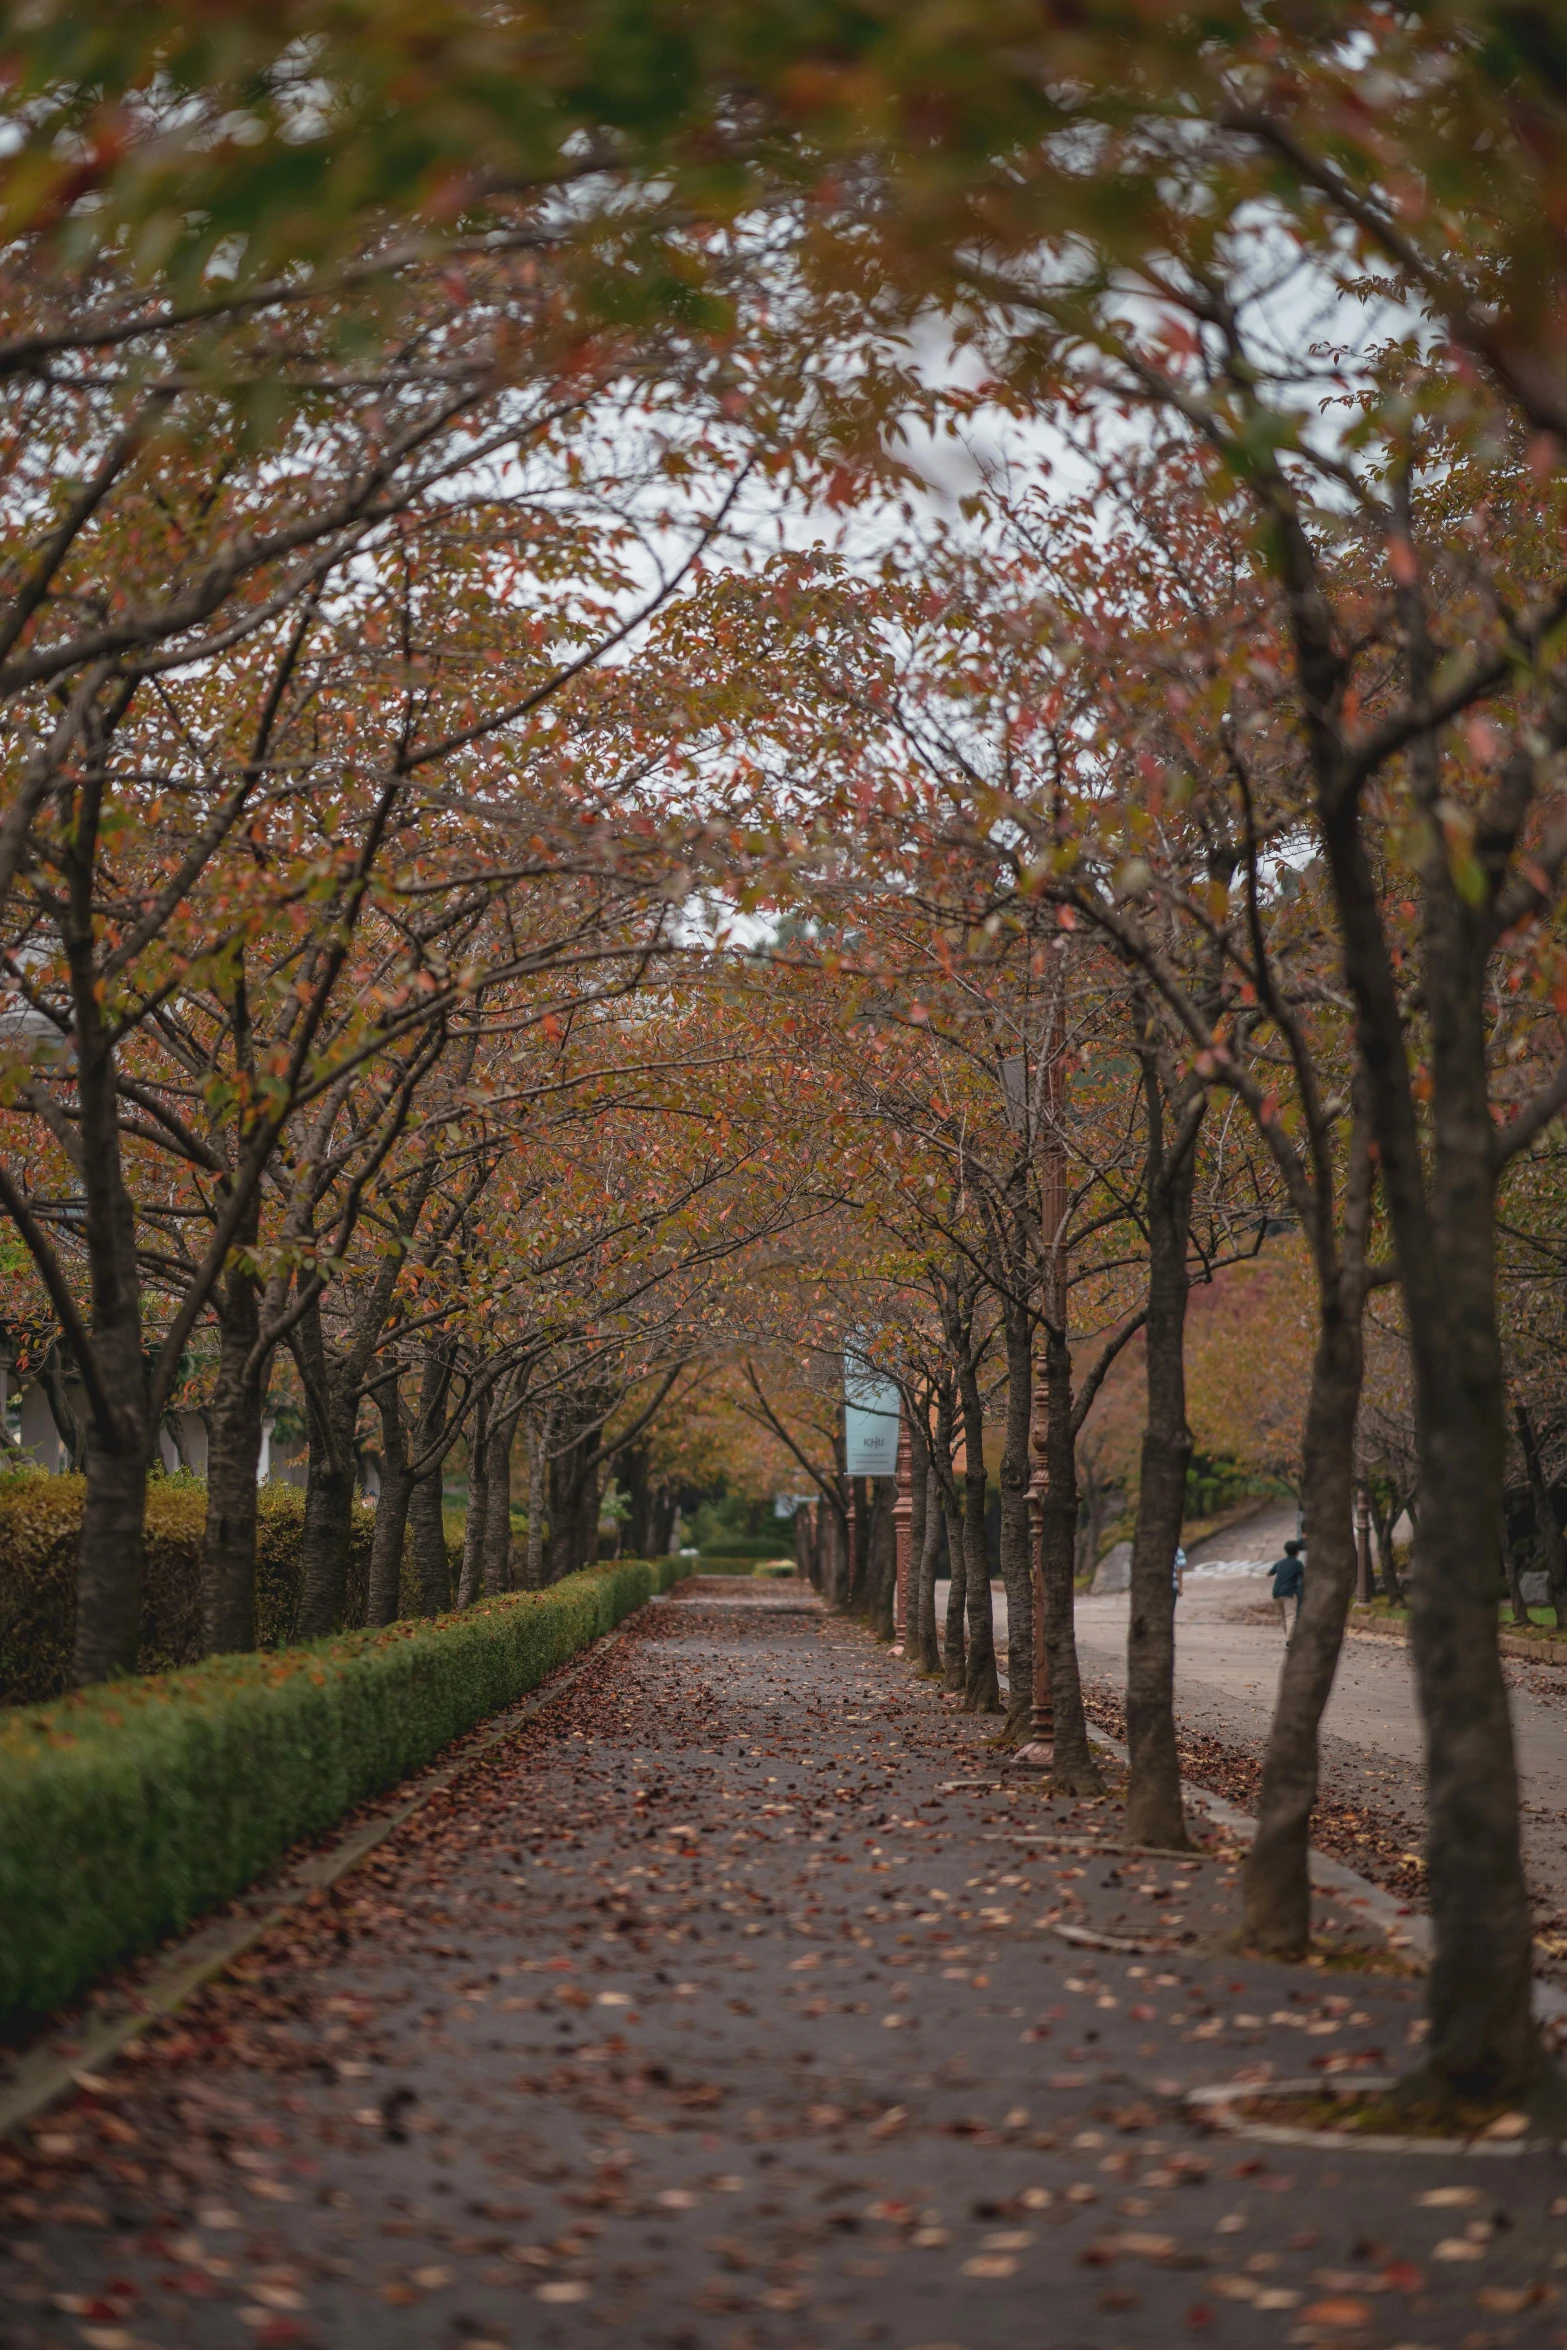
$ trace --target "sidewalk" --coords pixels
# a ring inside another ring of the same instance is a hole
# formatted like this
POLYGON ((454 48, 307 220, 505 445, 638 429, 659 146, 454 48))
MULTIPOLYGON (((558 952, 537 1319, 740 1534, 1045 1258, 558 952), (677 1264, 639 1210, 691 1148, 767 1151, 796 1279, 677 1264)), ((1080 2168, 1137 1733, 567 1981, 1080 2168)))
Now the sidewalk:
POLYGON ((1418 2042, 1421 1986, 1407 1976, 1280 1967, 1224 1954, 1236 1891, 1233 1847, 1180 1863, 1122 1852, 1116 1802, 1057 1804, 999 1770, 976 1724, 853 1627, 758 1587, 699 1585, 646 1611, 561 1700, 395 1832, 370 1860, 5 2156, 0 2339, 19 2350, 285 2342, 337 2350, 591 2344, 613 2339, 670 2350, 936 2350, 1152 2350, 1188 2336, 1221 2344, 1554 2345, 1567 2339, 1567 2174, 1554 2159, 1264 2148, 1197 2130, 1183 2091, 1270 2065, 1278 2078, 1403 2065, 1418 2042))

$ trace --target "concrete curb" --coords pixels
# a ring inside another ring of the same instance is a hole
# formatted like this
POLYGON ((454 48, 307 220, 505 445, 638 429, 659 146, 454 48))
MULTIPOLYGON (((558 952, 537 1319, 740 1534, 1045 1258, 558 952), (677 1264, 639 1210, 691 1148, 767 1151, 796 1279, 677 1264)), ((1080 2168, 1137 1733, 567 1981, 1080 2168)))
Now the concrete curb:
MULTIPOLYGON (((191 1929, 174 1943, 132 1995, 85 2021, 69 2056, 44 2039, 0 2070, 0 2138, 4 2138, 76 2088, 85 2086, 134 2039, 170 2014, 309 1897, 344 1878, 408 1819, 567 1690, 586 1668, 620 1640, 640 1609, 613 1630, 597 1639, 551 1681, 507 1709, 480 1730, 464 1733, 465 1750, 453 1763, 433 1765, 400 1784, 408 1792, 392 1808, 283 1867, 282 1878, 240 1894, 223 1915, 191 1929)), ((661 1604, 669 1594, 655 1594, 644 1606, 661 1604)))

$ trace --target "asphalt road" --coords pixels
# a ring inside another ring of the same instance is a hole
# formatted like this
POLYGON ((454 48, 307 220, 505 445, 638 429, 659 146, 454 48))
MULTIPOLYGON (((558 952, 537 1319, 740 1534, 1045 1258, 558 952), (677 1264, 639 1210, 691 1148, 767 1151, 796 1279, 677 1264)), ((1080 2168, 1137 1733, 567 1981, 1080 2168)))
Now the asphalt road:
POLYGON ((1561 2343, 1566 2181, 1555 2159, 1261 2146, 1201 2132, 1182 2100, 1200 2082, 1401 2067, 1419 2046, 1421 1985, 1408 1975, 1288 1968, 1230 1956, 1237 1855, 1222 1845, 1182 1862, 1125 1852, 1117 1801, 1054 1802, 986 1749, 985 1730, 854 1628, 786 1589, 704 1583, 647 1610, 560 1698, 400 1827, 363 1868, 282 1925, 210 1990, 0 2158, 0 2338, 9 2350, 225 2350, 241 2341, 336 2350, 566 2350, 613 2340, 665 2350, 1166 2350, 1172 2340, 1485 2350, 1561 2343))

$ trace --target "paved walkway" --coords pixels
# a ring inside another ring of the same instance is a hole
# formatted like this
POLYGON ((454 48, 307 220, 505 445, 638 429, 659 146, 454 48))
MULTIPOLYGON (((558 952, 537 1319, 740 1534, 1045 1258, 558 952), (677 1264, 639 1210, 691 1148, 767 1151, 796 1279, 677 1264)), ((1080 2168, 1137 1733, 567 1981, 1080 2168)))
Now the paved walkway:
POLYGON ((614 2341, 666 2350, 1155 2350, 1178 2340, 1478 2349, 1562 2342, 1563 2173, 1554 2161, 1270 2148, 1199 2134, 1179 2101, 1186 2086, 1271 2066, 1279 2078, 1406 2062, 1420 2035, 1418 1983, 1237 1961, 1220 1946, 1234 1915, 1234 1852, 1176 1863, 1124 1852, 1115 1800, 1067 1805, 1000 1774, 976 1724, 869 1639, 784 1590, 702 1583, 645 1611, 563 1696, 148 2042, 0 2158, 0 2336, 9 2350, 301 2344, 324 2350, 550 2350, 614 2341), (1064 1942, 1060 1928, 1139 1939, 1135 1953, 1064 1942))

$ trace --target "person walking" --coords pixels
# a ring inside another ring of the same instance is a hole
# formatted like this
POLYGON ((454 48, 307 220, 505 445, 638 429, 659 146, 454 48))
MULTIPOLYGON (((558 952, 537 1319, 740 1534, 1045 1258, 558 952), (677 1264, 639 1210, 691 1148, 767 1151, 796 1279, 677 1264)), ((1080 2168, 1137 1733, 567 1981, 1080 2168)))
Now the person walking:
POLYGON ((1303 1546, 1299 1540, 1293 1539, 1286 1542, 1283 1556, 1276 1561, 1272 1570, 1272 1596, 1278 1608, 1285 1635, 1285 1647, 1289 1647, 1303 1594, 1304 1572, 1303 1546))

